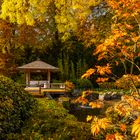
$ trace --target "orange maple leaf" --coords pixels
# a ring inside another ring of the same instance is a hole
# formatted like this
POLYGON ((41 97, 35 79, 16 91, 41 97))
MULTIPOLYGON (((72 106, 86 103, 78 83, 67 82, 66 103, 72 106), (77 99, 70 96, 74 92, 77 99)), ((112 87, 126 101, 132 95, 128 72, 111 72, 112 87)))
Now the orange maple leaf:
POLYGON ((91 75, 95 73, 96 70, 91 68, 87 70, 86 73, 83 74, 81 78, 87 78, 91 76, 91 75))
POLYGON ((111 74, 111 68, 109 64, 105 65, 107 66, 96 66, 97 70, 97 73, 101 74, 99 75, 111 74))
POLYGON ((120 124, 120 130, 124 131, 122 132, 126 131, 126 125, 124 124, 120 124))
POLYGON ((96 82, 98 83, 103 82, 109 81, 107 80, 110 78, 99 78, 101 77, 97 78, 96 82))

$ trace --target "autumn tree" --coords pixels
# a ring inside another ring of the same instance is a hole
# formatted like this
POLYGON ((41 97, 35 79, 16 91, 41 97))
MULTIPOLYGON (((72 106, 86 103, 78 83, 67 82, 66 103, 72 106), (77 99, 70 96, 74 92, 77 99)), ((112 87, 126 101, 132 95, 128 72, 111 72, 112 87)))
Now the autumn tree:
POLYGON ((112 0, 114 1, 107 0, 106 2, 111 9, 114 16, 112 18, 111 33, 105 40, 102 44, 98 45, 94 54, 97 55, 98 53, 98 60, 104 59, 105 58, 110 63, 115 63, 117 64, 122 63, 124 67, 125 73, 133 73, 134 66, 139 70, 140 70, 138 67, 139 64, 134 63, 138 60, 140 48, 140 44, 139 43, 140 39, 139 34, 140 36, 139 12, 140 12, 139 7, 139 1, 135 0, 133 1, 129 0, 125 1, 119 0, 120 1, 112 0), (127 65, 128 62, 131 63, 131 66, 129 71, 127 65))
MULTIPOLYGON (((109 36, 105 40, 102 44, 98 45, 94 54, 98 56, 98 60, 107 59, 107 62, 111 64, 115 63, 118 64, 119 62, 123 63, 126 74, 128 72, 126 62, 128 62, 132 64, 129 71, 132 75, 134 66, 140 71, 140 69, 135 60, 139 57, 139 48, 140 50, 139 41, 139 11, 139 1, 129 1, 118 0, 120 1, 112 0, 107 0, 106 2, 111 9, 114 16, 112 18, 111 32, 109 36)), ((107 109, 106 114, 106 118, 100 118, 88 116, 87 120, 91 122, 91 131, 95 137, 99 139, 114 140, 135 139, 139 139, 140 132, 139 125, 140 125, 139 120, 139 114, 140 110, 138 106, 139 106, 139 92, 138 92, 130 96, 123 96, 121 101, 113 106, 107 109)), ((108 63, 107 66, 97 66, 93 69, 90 69, 82 76, 86 78, 96 72, 102 75, 111 74, 110 67, 108 63)), ((97 107, 99 103, 97 102, 90 103, 85 98, 84 92, 81 98, 80 96, 77 100, 84 104, 88 103, 93 107, 97 107)), ((103 79, 99 79, 98 83, 100 81, 104 82, 105 78, 103 79)))
MULTIPOLYGON (((33 19, 37 21, 32 22, 30 19, 26 21, 27 17, 30 18, 32 17, 28 16, 30 17, 27 16, 28 14, 26 10, 24 9, 28 9, 28 4, 22 1, 17 1, 19 2, 13 1, 3 1, 1 8, 2 13, 1 14, 0 27, 1 35, 0 33, 1 46, 0 50, 1 54, 1 71, 2 73, 7 70, 8 72, 11 68, 11 71, 15 71, 16 65, 14 64, 23 63, 27 63, 25 59, 26 58, 28 58, 28 61, 32 61, 29 59, 33 59, 30 57, 34 54, 38 56, 44 52, 42 51, 46 51, 46 49, 56 45, 57 46, 58 42, 58 32, 56 28, 54 16, 55 16, 55 9, 52 4, 54 3, 51 3, 47 4, 49 8, 45 8, 45 16, 40 13, 41 17, 39 16, 40 20, 35 19, 33 19), (27 14, 23 20, 23 16, 19 16, 26 13, 27 14), (31 21, 34 26, 30 26, 29 21, 31 21), (14 9, 16 11, 17 9, 17 14, 14 13, 14 9), (12 10, 8 9, 10 8, 14 8, 12 10), (5 11, 6 13, 8 15, 5 15, 5 11), (41 18, 42 17, 43 21, 41 18), (27 24, 24 23, 26 22, 27 24)), ((58 52, 58 50, 57 53, 53 56, 57 56, 58 52)), ((55 47, 57 48, 55 49, 59 50, 59 47, 55 47)), ((45 3, 44 6, 46 7, 45 3)), ((28 12, 31 14, 29 11, 28 12)))
POLYGON ((91 11, 87 17, 82 20, 78 25, 78 29, 76 33, 77 37, 78 35, 79 40, 83 40, 81 41, 84 42, 85 47, 90 47, 92 45, 96 46, 103 42, 106 37, 110 35, 111 27, 111 20, 112 14, 110 10, 110 8, 105 1, 101 1, 96 4, 97 5, 90 6, 90 9, 91 11))
MULTIPOLYGON (((74 1, 62 1, 64 0, 59 1, 55 0, 43 1, 38 0, 34 1, 30 0, 26 1, 15 1, 11 0, 9 1, 5 0, 2 2, 1 11, 1 18, 13 26, 14 26, 15 30, 14 39, 16 39, 14 43, 18 44, 18 50, 22 49, 22 55, 20 51, 20 56, 27 57, 31 56, 31 53, 39 55, 40 51, 42 54, 46 53, 49 60, 53 60, 53 62, 58 62, 54 60, 58 58, 59 58, 60 52, 61 51, 67 55, 71 55, 71 47, 76 45, 72 45, 75 43, 70 43, 74 40, 73 39, 67 40, 71 37, 76 35, 72 33, 77 31, 77 26, 81 21, 86 19, 86 18, 91 12, 90 5, 95 5, 100 2, 98 1, 90 0, 87 4, 84 0, 78 1, 79 0, 74 1), (50 52, 54 58, 49 57, 48 52, 50 52), (65 47, 62 49, 63 45, 65 47), (24 53, 26 51, 29 53, 24 53)), ((27 59, 31 61, 32 57, 27 59)), ((14 49, 15 48, 10 45, 10 47, 14 49)), ((78 50, 72 49, 76 51, 78 50)), ((12 51, 12 53, 14 52, 16 51, 12 51)), ((78 62, 77 64, 74 65, 78 65, 78 62)), ((64 59, 63 56, 62 59, 64 59)), ((80 59, 82 58, 77 58, 80 59)))

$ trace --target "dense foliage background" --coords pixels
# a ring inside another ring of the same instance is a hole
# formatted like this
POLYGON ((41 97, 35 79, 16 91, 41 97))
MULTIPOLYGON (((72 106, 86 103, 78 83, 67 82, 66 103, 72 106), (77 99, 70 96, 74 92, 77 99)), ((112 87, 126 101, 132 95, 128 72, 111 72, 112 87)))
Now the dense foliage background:
MULTIPOLYGON (((17 75, 17 66, 36 60, 38 56, 43 60, 51 64, 60 68, 60 73, 54 76, 54 80, 59 80, 63 81, 68 80, 74 80, 80 78, 83 73, 89 68, 99 65, 106 65, 107 62, 111 64, 113 75, 110 76, 117 79, 124 74, 138 74, 139 72, 138 68, 139 62, 139 48, 140 50, 139 41, 139 10, 138 6, 139 2, 136 0, 132 2, 128 0, 126 2, 119 0, 119 2, 107 0, 99 0, 97 1, 93 0, 87 1, 79 0, 71 1, 56 0, 42 1, 36 0, 33 2, 32 0, 24 1, 20 0, 16 1, 10 0, 11 1, 3 0, 0 4, 1 13, 0 26, 0 73, 10 76, 16 80, 22 81, 23 76, 17 75)), ((94 83, 98 75, 93 76, 89 79, 94 83)))

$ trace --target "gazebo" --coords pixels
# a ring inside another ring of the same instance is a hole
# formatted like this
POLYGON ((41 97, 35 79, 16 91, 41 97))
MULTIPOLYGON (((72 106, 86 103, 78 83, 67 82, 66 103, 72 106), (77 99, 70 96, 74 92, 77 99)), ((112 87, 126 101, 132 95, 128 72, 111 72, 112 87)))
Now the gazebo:
MULTIPOLYGON (((52 72, 56 72, 59 71, 59 68, 53 66, 47 63, 40 60, 41 59, 36 59, 38 60, 32 62, 19 67, 17 68, 20 70, 24 71, 24 72, 26 76, 26 86, 28 87, 32 86, 30 85, 34 83, 33 82, 35 83, 35 81, 31 81, 31 73, 35 72, 36 73, 46 73, 46 78, 45 78, 47 83, 50 84, 51 78, 51 74, 52 72)), ((46 83, 42 83, 40 82, 42 81, 37 81, 41 83, 40 84, 44 84, 46 83)))

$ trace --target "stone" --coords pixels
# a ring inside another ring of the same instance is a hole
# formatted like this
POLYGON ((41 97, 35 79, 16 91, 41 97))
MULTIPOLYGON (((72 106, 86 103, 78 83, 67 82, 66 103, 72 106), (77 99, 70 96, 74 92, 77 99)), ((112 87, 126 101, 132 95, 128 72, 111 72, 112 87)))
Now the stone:
POLYGON ((104 96, 106 95, 103 94, 99 94, 99 100, 103 101, 104 100, 104 96))

